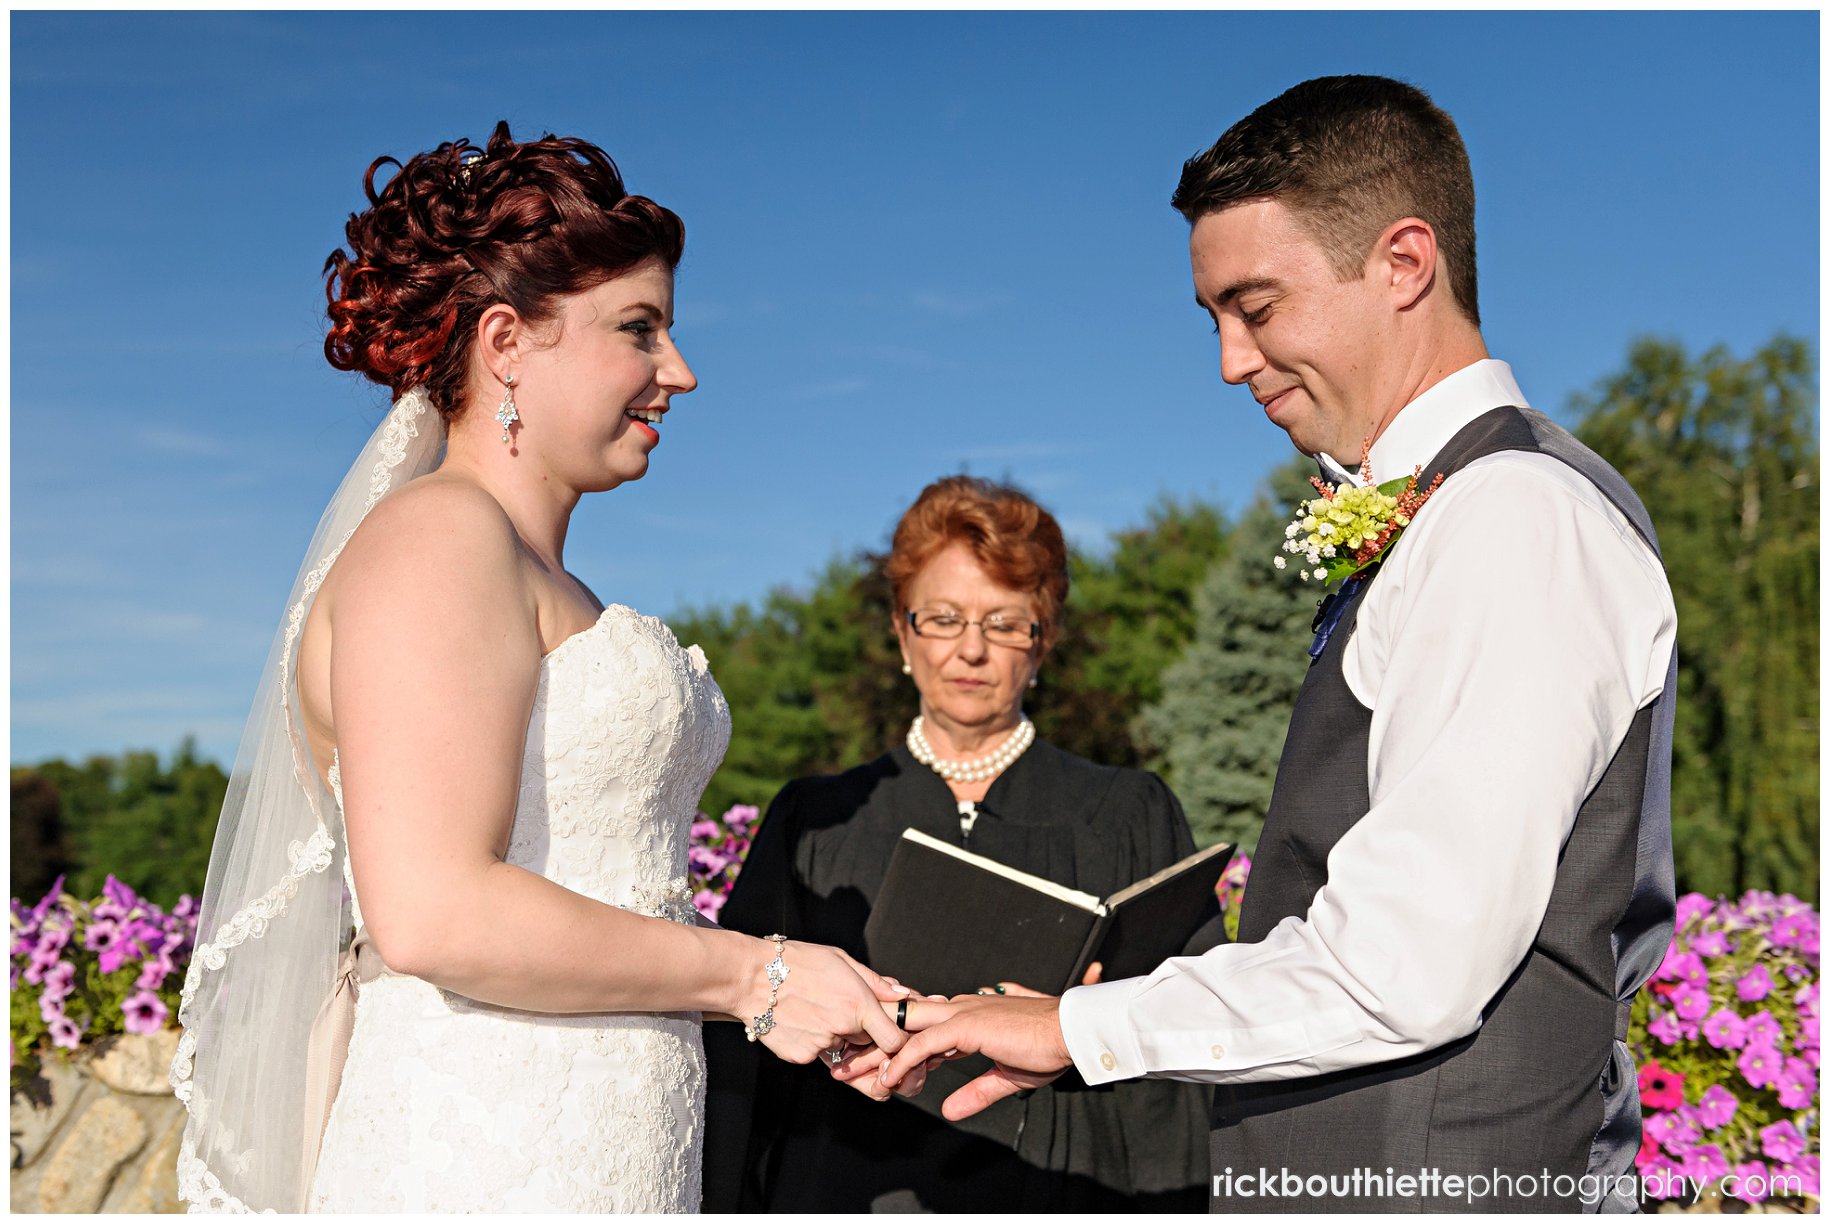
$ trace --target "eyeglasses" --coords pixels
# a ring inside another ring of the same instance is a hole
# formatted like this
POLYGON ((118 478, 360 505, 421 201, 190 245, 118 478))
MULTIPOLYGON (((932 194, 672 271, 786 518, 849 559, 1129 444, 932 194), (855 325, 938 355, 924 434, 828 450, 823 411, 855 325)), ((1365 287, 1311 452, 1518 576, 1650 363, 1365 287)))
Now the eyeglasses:
POLYGON ((1040 623, 1014 620, 999 615, 977 620, 969 620, 952 611, 916 610, 907 613, 909 623, 917 635, 934 640, 952 640, 960 637, 968 625, 978 625, 986 641, 995 645, 1025 649, 1034 644, 1040 633, 1040 623))

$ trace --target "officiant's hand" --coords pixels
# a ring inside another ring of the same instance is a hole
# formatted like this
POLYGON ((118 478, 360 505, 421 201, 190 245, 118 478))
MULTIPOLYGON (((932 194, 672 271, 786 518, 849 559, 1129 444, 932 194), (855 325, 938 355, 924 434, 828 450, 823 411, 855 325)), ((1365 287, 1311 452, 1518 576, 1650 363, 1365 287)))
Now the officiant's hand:
POLYGON ((998 1100, 1049 1083, 1072 1064, 1059 1023, 1059 999, 1052 996, 1018 997, 1006 996, 960 996, 946 1003, 917 1002, 908 1007, 907 1027, 914 1034, 879 1073, 884 1085, 894 1091, 917 1069, 937 1057, 954 1058, 980 1053, 993 1060, 994 1068, 952 1093, 943 1104, 942 1116, 954 1121, 976 1114, 998 1100))
MULTIPOLYGON (((1004 981, 987 988, 980 988, 976 993, 980 995, 1000 995, 1010 997, 1049 998, 1054 997, 1015 982, 1004 981)), ((1093 985, 1100 983, 1103 965, 1099 962, 1092 962, 1083 975, 1080 985, 1093 985)))

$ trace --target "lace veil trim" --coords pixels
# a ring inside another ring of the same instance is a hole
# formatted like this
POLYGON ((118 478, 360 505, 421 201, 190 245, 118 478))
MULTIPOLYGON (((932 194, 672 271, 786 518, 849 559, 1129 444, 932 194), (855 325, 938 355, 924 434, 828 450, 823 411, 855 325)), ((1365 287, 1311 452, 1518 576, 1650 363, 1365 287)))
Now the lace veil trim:
POLYGON ((316 1142, 306 1118, 305 1050, 312 1018, 330 989, 348 920, 341 881, 341 817, 312 765, 293 686, 293 653, 303 622, 325 577, 365 515, 387 494, 437 466, 445 438, 444 423, 422 388, 397 399, 340 484, 319 523, 291 594, 243 735, 214 844, 199 920, 200 936, 182 988, 179 1019, 183 1029, 170 1074, 173 1091, 189 1112, 177 1166, 179 1193, 197 1212, 303 1211, 316 1142))

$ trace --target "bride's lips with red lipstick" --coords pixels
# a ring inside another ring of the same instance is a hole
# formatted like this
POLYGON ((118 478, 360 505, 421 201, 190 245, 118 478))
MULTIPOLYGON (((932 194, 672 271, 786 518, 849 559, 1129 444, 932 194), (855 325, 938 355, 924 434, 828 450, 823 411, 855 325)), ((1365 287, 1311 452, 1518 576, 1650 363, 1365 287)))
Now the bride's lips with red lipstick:
POLYGON ((664 407, 633 408, 625 409, 624 415, 635 423, 636 427, 646 433, 652 441, 658 443, 659 433, 656 427, 668 409, 664 407))

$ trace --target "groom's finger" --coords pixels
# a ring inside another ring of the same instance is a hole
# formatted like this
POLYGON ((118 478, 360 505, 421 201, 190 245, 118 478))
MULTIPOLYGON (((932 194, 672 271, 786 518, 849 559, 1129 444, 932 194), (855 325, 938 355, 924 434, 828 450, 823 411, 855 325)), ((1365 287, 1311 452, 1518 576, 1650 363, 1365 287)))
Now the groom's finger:
POLYGON ((998 1101, 1014 1095, 1034 1085, 1018 1082, 1007 1076, 1001 1068, 994 1067, 949 1095, 943 1103, 942 1114, 948 1120, 957 1121, 978 1113, 998 1101))
MULTIPOLYGON (((956 1014, 941 1019, 938 1023, 912 1034, 884 1067, 881 1075, 886 1086, 894 1089, 913 1068, 931 1058, 946 1055, 978 1053, 979 1043, 966 1030, 965 1018, 956 1014)), ((949 1004, 911 1004, 910 1013, 953 1006, 949 1004)))

